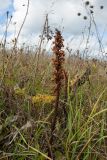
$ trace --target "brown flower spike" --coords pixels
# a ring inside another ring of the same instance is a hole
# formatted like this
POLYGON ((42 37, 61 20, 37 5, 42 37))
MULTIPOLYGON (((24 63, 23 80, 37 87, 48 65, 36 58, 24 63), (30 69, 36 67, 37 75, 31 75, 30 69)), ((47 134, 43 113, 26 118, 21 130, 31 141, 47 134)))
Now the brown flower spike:
POLYGON ((59 93, 62 85, 62 82, 64 78, 64 73, 63 64, 65 60, 64 55, 65 57, 64 50, 63 52, 62 47, 64 47, 63 42, 64 40, 62 36, 61 37, 61 32, 56 29, 55 41, 53 42, 54 46, 53 49, 52 49, 55 56, 55 58, 53 60, 53 64, 55 69, 54 74, 54 76, 55 86, 56 84, 54 92, 57 97, 59 93))
MULTIPOLYGON (((55 100, 55 104, 54 108, 55 106, 54 114, 52 118, 51 125, 51 131, 50 144, 52 147, 53 141, 53 133, 55 129, 56 124, 58 116, 59 108, 59 101, 61 88, 63 84, 63 81, 65 77, 64 76, 64 72, 63 65, 65 60, 64 55, 65 57, 64 50, 63 52, 62 47, 64 47, 63 42, 64 40, 62 36, 60 31, 56 29, 55 35, 54 37, 55 39, 53 43, 54 45, 52 49, 53 52, 55 57, 52 61, 53 61, 54 71, 54 81, 55 83, 54 94, 56 98, 55 100)), ((52 159, 53 157, 52 155, 49 151, 49 155, 52 159)))

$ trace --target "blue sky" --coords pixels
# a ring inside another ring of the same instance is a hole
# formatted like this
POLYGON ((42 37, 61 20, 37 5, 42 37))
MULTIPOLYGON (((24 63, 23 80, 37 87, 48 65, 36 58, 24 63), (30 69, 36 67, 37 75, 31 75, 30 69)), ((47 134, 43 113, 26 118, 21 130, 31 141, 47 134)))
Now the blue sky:
POLYGON ((1 24, 5 23, 6 19, 6 14, 7 16, 6 12, 9 11, 9 15, 12 15, 14 11, 13 3, 12 3, 7 7, 5 8, 0 10, 0 24, 3 23, 1 24))
MULTIPOLYGON (((21 33, 20 35, 19 42, 36 43, 38 43, 39 36, 42 30, 46 13, 49 13, 49 23, 51 28, 53 29, 57 27, 58 28, 63 29, 64 26, 63 35, 66 40, 66 43, 71 43, 69 44, 75 51, 75 47, 79 45, 81 40, 82 40, 83 33, 84 31, 84 35, 85 39, 82 45, 81 44, 81 48, 84 48, 86 42, 89 24, 89 17, 87 14, 86 10, 85 5, 86 0, 30 0, 29 14, 28 15, 25 23, 21 33), (86 21, 82 18, 87 15, 88 19, 86 21), (80 11, 81 15, 81 16, 78 17, 77 15, 80 11), (74 37, 72 41, 73 42, 70 42, 70 38, 74 37)), ((13 16, 12 21, 8 29, 8 41, 12 41, 17 35, 24 18, 26 11, 27 0, 0 0, 0 37, 2 37, 2 34, 5 29, 6 13, 8 10, 10 16, 12 15, 13 16), (22 5, 24 4, 25 6, 22 5)), ((100 35, 101 34, 105 28, 104 40, 103 41, 105 48, 106 48, 107 41, 106 43, 107 31, 107 20, 106 22, 107 16, 107 12, 106 14, 107 6, 107 1, 105 0, 89 0, 90 6, 86 6, 89 8, 92 4, 95 7, 93 8, 95 21, 99 30, 100 35), (101 6, 105 6, 103 10, 100 9, 101 6)), ((94 43, 98 45, 98 41, 94 24, 92 24, 92 27, 91 32, 94 33, 94 36, 90 37, 90 46, 94 46, 94 43)))

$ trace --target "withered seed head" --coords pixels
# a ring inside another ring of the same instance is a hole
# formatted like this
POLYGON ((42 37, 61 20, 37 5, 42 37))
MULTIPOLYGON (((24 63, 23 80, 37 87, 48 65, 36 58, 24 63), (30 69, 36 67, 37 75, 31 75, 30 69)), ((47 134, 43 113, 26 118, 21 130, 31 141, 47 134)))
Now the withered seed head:
POLYGON ((79 16, 81 16, 81 13, 76 14, 79 16))
POLYGON ((86 20, 87 20, 87 16, 84 16, 83 19, 86 20))
POLYGON ((93 10, 90 10, 90 13, 93 14, 94 13, 93 10))
POLYGON ((86 1, 85 4, 87 6, 91 3, 88 1, 86 1))
POLYGON ((92 5, 90 5, 90 8, 94 8, 94 6, 92 5))
POLYGON ((104 7, 105 6, 100 6, 100 9, 103 9, 104 7))

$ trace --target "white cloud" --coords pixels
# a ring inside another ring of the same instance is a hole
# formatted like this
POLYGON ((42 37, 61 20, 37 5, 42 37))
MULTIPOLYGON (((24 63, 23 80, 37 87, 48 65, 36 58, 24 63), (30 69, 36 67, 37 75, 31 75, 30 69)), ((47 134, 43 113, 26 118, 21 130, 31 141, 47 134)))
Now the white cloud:
MULTIPOLYGON (((62 0, 55 1, 54 7, 50 8, 52 2, 51 0, 47 0, 47 1, 42 0, 34 1, 36 0, 31 0, 30 2, 29 13, 25 24, 23 29, 23 33, 27 34, 36 33, 40 32, 44 22, 45 16, 46 13, 50 11, 49 17, 49 21, 52 26, 55 27, 59 27, 61 24, 61 27, 65 26, 65 32, 71 32, 74 34, 79 34, 80 32, 83 28, 86 23, 82 18, 77 17, 77 14, 80 9, 83 13, 84 11, 84 7, 83 9, 80 2, 79 4, 79 0, 77 4, 73 1, 65 0, 60 1, 62 0), (77 7, 78 5, 78 9, 76 9, 77 7), (77 27, 78 26, 80 27, 77 27)), ((18 0, 14 0, 14 4, 15 12, 13 18, 13 20, 17 22, 17 30, 19 29, 25 15, 26 7, 23 7, 23 4, 26 4, 27 1, 26 0, 22 0, 21 2, 18 0)))
MULTIPOLYGON (((59 0, 55 1, 55 2, 52 8, 50 8, 51 4, 52 4, 52 0, 45 0, 47 1, 41 0, 30 0, 30 2, 29 13, 23 29, 23 34, 28 34, 35 33, 35 34, 41 31, 44 21, 45 14, 50 11, 49 17, 49 21, 52 26, 53 27, 57 27, 61 26, 62 28, 64 25, 64 31, 65 33, 74 34, 81 34, 83 28, 89 24, 89 23, 88 19, 87 21, 83 20, 83 16, 87 15, 86 14, 85 8, 84 8, 82 0, 59 0), (77 15, 78 12, 81 12, 82 15, 79 17, 77 15)), ((27 0, 14 0, 13 4, 15 11, 13 15, 13 21, 17 22, 16 26, 17 32, 20 27, 22 23, 23 19, 25 15, 26 9, 27 0), (25 6, 22 5, 25 4, 25 6)), ((91 4, 95 6, 94 10, 95 14, 95 18, 98 24, 105 24, 105 21, 107 17, 106 11, 102 9, 101 13, 99 8, 101 4, 104 4, 107 8, 107 3, 103 0, 95 1, 97 0, 91 0, 90 3, 91 4), (103 16, 104 18, 101 17, 103 16)))
MULTIPOLYGON (((30 0, 29 12, 25 23, 20 36, 20 42, 23 42, 34 43, 38 42, 38 37, 40 33, 41 33, 45 18, 45 14, 49 12, 49 22, 51 27, 54 28, 58 27, 62 30, 63 26, 64 27, 63 34, 66 40, 68 40, 71 36, 75 36, 75 41, 74 39, 72 44, 71 42, 72 47, 78 47, 79 44, 81 39, 79 38, 82 36, 82 32, 86 32, 84 34, 86 34, 88 30, 89 24, 89 16, 87 21, 82 18, 87 15, 85 7, 83 2, 87 1, 85 0, 30 0), (77 13, 81 12, 81 17, 77 16, 77 13), (84 28, 87 28, 87 31, 84 30, 84 28)), ((16 31, 16 36, 17 34, 23 21, 26 12, 27 0, 14 0, 13 3, 14 10, 13 16, 12 23, 8 29, 8 31, 12 33, 10 37, 8 37, 10 41, 14 36, 16 31), (16 21, 16 25, 12 25, 15 23, 16 21)), ((106 25, 107 13, 106 14, 107 6, 107 1, 105 0, 89 0, 91 5, 95 6, 94 7, 94 17, 97 25, 100 31, 103 31, 106 25), (102 11, 100 8, 101 4, 102 6, 103 4, 104 8, 102 11)), ((92 47, 96 42, 98 45, 98 40, 96 40, 96 36, 90 40, 91 46, 92 47)), ((6 5, 8 6, 11 0, 5 0, 0 4, 2 5, 5 4, 4 1, 7 1, 6 5)), ((84 48, 85 44, 85 40, 81 47, 84 48)), ((94 26, 93 28, 93 32, 95 32, 94 26)), ((107 32, 107 30, 104 31, 107 32)))

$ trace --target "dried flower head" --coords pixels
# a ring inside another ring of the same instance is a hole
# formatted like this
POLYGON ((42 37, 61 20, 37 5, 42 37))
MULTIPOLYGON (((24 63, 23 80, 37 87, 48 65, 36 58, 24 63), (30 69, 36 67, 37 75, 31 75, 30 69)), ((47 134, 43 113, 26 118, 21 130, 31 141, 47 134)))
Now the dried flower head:
POLYGON ((83 19, 86 20, 87 20, 87 16, 84 16, 83 19))
POLYGON ((91 3, 88 1, 86 1, 85 4, 87 6, 91 3))
POLYGON ((100 9, 103 9, 104 8, 103 4, 101 7, 100 5, 100 9))
POLYGON ((94 6, 92 5, 90 5, 90 8, 94 8, 94 6))
POLYGON ((81 13, 76 14, 79 16, 81 16, 81 13))
POLYGON ((93 14, 95 12, 92 10, 90 10, 90 13, 93 14))

